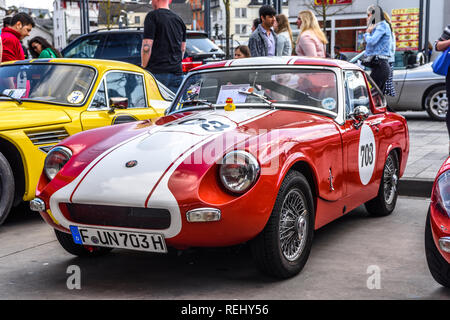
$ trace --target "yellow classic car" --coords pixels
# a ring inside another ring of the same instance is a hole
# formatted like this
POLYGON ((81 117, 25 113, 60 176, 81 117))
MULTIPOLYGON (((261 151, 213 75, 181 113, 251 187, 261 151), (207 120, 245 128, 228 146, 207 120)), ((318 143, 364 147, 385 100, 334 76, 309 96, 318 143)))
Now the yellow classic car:
POLYGON ((46 154, 53 146, 65 138, 79 132, 98 127, 158 117, 162 116, 175 95, 160 83, 147 71, 137 66, 119 61, 76 59, 36 59, 3 63, 0 67, 0 225, 4 222, 10 211, 12 206, 33 199, 46 154))

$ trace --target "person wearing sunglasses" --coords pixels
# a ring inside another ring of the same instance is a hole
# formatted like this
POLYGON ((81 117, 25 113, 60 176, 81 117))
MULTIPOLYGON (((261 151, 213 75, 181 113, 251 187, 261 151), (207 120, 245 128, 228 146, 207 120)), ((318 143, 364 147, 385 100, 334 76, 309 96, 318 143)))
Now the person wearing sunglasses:
POLYGON ((62 57, 62 56, 59 51, 52 46, 48 41, 43 38, 39 36, 37 36, 28 41, 28 45, 30 53, 33 58, 55 58, 62 57))
POLYGON ((367 10, 367 22, 368 26, 364 38, 366 45, 366 49, 365 54, 362 60, 363 65, 371 69, 371 76, 374 81, 383 93, 385 91, 386 83, 389 78, 390 72, 389 59, 391 55, 392 31, 390 25, 386 22, 382 8, 376 5, 370 5, 367 10))

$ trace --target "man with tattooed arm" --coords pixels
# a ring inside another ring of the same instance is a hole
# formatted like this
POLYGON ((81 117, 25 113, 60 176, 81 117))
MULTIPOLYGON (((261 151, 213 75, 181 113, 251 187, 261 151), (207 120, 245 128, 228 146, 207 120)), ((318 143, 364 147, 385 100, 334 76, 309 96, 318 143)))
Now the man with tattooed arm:
POLYGON ((151 72, 155 77, 158 80, 175 93, 183 80, 182 65, 182 61, 186 47, 186 27, 182 19, 169 8, 170 0, 153 0, 152 3, 153 10, 148 13, 145 19, 144 26, 144 37, 141 50, 141 66, 151 72))

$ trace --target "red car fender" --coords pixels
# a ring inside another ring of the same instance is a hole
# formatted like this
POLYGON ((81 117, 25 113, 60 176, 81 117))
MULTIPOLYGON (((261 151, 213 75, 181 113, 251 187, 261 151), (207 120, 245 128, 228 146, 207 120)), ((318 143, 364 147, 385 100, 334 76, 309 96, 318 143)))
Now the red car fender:
POLYGON ((443 237, 450 237, 450 218, 445 216, 435 208, 434 201, 435 198, 434 194, 435 186, 436 188, 437 179, 441 174, 450 169, 450 158, 449 156, 439 170, 433 185, 431 197, 430 214, 430 222, 432 233, 433 239, 436 247, 439 251, 444 259, 450 264, 450 253, 445 252, 440 249, 439 243, 439 239, 443 237))
POLYGON ((391 152, 395 150, 399 150, 399 152, 397 152, 397 154, 399 162, 399 176, 403 175, 403 173, 406 167, 406 161, 404 161, 405 157, 404 156, 404 152, 402 151, 402 147, 399 143, 395 142, 395 143, 390 144, 386 150, 385 154, 384 155, 384 159, 383 163, 385 163, 388 156, 391 152))
POLYGON ((314 206, 314 213, 316 216, 317 202, 317 194, 320 198, 320 191, 318 187, 318 175, 317 170, 310 158, 301 152, 297 152, 290 155, 286 160, 280 170, 276 187, 277 193, 279 192, 281 185, 287 174, 291 170, 297 170, 305 176, 310 184, 313 198, 314 206), (301 166, 297 166, 300 164, 305 164, 307 167, 301 166), (305 173, 305 169, 307 170, 305 173))

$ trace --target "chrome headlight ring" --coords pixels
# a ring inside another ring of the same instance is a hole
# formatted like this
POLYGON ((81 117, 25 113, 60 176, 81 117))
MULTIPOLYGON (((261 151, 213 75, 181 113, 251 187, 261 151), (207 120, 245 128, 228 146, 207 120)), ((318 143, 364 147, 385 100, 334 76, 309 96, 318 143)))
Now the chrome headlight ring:
POLYGON ((229 192, 237 194, 242 194, 249 190, 254 185, 258 178, 261 170, 257 159, 251 154, 242 150, 236 150, 228 153, 223 157, 219 172, 220 179, 223 185, 229 192))
POLYGON ((70 159, 72 156, 72 152, 69 148, 61 146, 57 146, 49 151, 45 159, 44 166, 44 172, 48 179, 52 180, 70 159))

